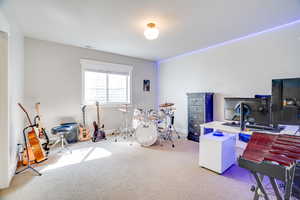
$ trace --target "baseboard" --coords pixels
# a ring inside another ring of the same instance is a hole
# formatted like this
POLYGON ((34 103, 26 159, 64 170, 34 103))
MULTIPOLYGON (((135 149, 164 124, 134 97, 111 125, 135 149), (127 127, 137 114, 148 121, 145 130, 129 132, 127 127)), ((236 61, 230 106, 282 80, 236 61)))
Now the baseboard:
POLYGON ((7 182, 5 183, 0 184, 0 189, 4 189, 9 187, 10 185, 10 183, 12 179, 15 174, 15 173, 17 166, 17 158, 15 157, 10 163, 9 170, 8 168, 8 173, 7 182))
POLYGON ((181 136, 187 136, 187 132, 186 129, 180 128, 175 127, 176 131, 180 133, 181 136))
POLYGON ((0 184, 0 189, 4 189, 9 187, 9 186, 8 182, 7 184, 0 184))
POLYGON ((9 175, 8 179, 9 178, 8 182, 8 186, 9 186, 12 179, 15 174, 15 173, 17 169, 17 164, 18 160, 17 157, 17 153, 16 155, 12 157, 15 158, 11 161, 9 171, 9 175))
POLYGON ((117 129, 106 129, 108 130, 104 130, 106 135, 112 135, 112 133, 117 129))

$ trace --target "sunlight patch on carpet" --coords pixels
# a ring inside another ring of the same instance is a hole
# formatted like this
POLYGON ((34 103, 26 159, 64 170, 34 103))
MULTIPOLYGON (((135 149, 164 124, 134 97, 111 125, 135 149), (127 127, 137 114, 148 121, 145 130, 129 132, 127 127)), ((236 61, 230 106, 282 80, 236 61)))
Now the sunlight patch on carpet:
POLYGON ((49 163, 45 168, 40 171, 43 172, 59 168, 77 164, 84 162, 103 158, 111 156, 112 154, 111 152, 103 148, 97 147, 89 147, 87 148, 83 148, 72 150, 72 153, 65 153, 54 163, 49 163))

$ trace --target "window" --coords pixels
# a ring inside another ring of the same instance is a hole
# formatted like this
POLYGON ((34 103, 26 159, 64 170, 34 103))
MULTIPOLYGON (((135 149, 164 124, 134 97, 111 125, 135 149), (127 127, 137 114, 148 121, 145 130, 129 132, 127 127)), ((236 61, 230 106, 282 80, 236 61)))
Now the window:
POLYGON ((130 77, 131 73, 131 68, 130 66, 115 64, 84 60, 85 61, 81 61, 82 66, 83 78, 83 104, 93 104, 97 101, 101 104, 117 104, 130 103, 130 99, 131 93, 130 89, 131 85, 130 77))

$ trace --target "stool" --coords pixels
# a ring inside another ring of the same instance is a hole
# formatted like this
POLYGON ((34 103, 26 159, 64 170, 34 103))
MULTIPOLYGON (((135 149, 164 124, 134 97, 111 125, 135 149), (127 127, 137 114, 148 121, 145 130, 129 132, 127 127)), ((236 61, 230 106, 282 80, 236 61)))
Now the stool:
POLYGON ((52 133, 53 135, 57 135, 59 138, 57 139, 53 145, 53 147, 54 147, 60 143, 61 144, 61 148, 59 152, 65 151, 66 150, 71 153, 73 152, 67 147, 64 145, 68 145, 68 143, 66 139, 66 138, 70 133, 72 129, 72 127, 71 126, 63 125, 61 126, 55 127, 52 129, 52 133))

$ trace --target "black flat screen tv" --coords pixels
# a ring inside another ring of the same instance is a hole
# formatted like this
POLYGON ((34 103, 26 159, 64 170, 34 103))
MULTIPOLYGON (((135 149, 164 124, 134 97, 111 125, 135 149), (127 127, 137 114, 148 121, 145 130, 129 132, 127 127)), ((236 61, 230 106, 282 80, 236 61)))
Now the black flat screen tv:
POLYGON ((272 121, 274 126, 278 126, 279 124, 288 125, 300 125, 300 78, 293 78, 289 79, 276 79, 272 80, 272 121))
POLYGON ((225 120, 230 121, 234 121, 239 122, 240 120, 240 103, 243 102, 244 104, 244 110, 245 118, 248 123, 256 125, 269 126, 271 118, 270 115, 270 98, 240 98, 234 97, 232 98, 225 98, 224 112, 224 116, 225 120))

